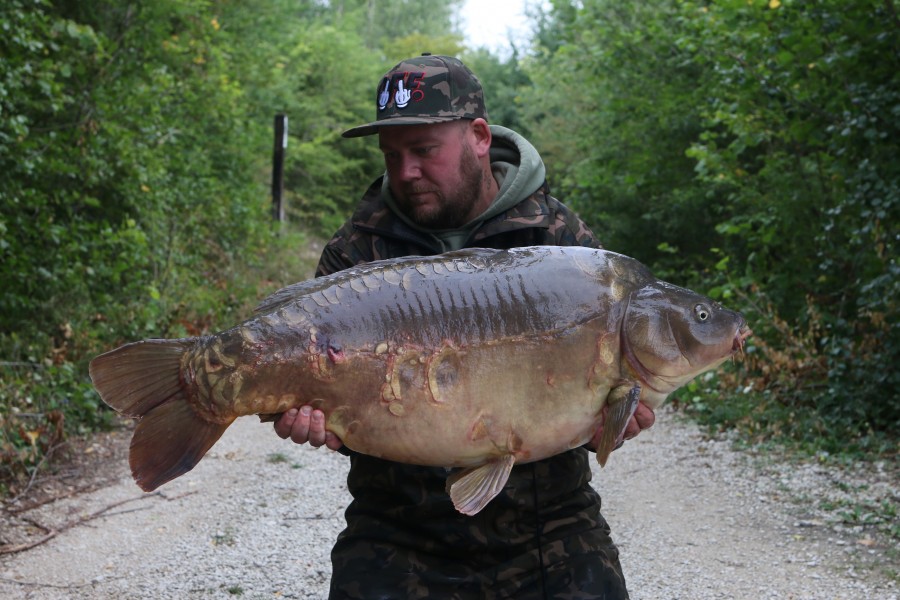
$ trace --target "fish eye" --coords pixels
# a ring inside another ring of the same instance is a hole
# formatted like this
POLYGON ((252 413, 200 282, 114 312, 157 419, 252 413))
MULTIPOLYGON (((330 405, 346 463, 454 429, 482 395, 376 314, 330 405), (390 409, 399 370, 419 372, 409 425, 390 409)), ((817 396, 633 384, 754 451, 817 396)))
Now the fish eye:
POLYGON ((696 317, 699 321, 703 322, 709 319, 710 315, 710 311, 705 305, 701 304, 697 304, 694 308, 694 312, 696 317))

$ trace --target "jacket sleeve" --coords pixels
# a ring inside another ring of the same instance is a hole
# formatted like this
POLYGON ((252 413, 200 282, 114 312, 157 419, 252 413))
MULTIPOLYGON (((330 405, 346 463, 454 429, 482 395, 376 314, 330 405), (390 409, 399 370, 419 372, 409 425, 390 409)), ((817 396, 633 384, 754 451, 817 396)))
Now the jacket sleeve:
POLYGON ((552 218, 548 232, 553 238, 553 244, 563 246, 582 246, 601 249, 602 245, 591 230, 577 214, 561 202, 548 194, 545 199, 552 218))
POLYGON ((371 258, 362 255, 358 244, 354 244, 350 241, 355 237, 352 223, 348 220, 334 235, 325 246, 321 254, 315 274, 316 277, 332 274, 371 260, 371 258))
POLYGON ((354 265, 338 243, 333 240, 323 249, 316 269, 315 276, 318 277, 332 274, 351 267, 354 265))

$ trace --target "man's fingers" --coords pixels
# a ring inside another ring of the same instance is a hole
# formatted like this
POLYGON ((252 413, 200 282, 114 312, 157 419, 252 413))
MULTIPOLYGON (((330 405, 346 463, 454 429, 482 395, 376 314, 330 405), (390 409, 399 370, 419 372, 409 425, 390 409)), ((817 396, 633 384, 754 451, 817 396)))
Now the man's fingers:
POLYGON ((330 431, 326 431, 325 436, 325 445, 330 449, 335 451, 340 449, 343 445, 343 441, 330 431))
POLYGON ((629 421, 624 432, 624 439, 632 439, 640 433, 641 429, 635 417, 632 417, 629 421))
POLYGON ((305 444, 309 439, 309 434, 312 410, 310 406, 304 406, 299 409, 290 429, 290 439, 297 444, 305 444))
POLYGON ((625 439, 630 439, 636 436, 643 430, 650 428, 655 422, 655 415, 654 411, 644 404, 640 402, 625 431, 625 439))
MULTIPOLYGON (((324 413, 320 410, 312 410, 309 422, 308 431, 308 443, 312 446, 318 448, 325 444, 326 439, 325 422, 324 413)), ((301 409, 301 417, 303 413, 301 409)))
POLYGON ((649 429, 655 422, 655 412, 645 404, 640 403, 634 415, 634 418, 639 426, 640 430, 649 429))
POLYGON ((282 416, 274 422, 274 428, 277 435, 282 439, 288 438, 291 434, 293 424, 298 413, 298 409, 291 409, 282 414, 282 416))

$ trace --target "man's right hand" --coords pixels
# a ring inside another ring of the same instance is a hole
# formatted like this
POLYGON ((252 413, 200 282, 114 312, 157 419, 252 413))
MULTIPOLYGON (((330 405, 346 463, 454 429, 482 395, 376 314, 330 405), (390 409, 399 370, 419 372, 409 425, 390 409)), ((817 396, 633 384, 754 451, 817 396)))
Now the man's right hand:
POLYGON ((298 409, 294 408, 287 411, 275 422, 274 427, 276 434, 283 439, 289 438, 294 442, 298 444, 308 443, 312 446, 317 448, 324 445, 332 450, 337 450, 343 446, 342 441, 333 433, 325 429, 325 416, 322 411, 308 406, 303 406, 298 409))

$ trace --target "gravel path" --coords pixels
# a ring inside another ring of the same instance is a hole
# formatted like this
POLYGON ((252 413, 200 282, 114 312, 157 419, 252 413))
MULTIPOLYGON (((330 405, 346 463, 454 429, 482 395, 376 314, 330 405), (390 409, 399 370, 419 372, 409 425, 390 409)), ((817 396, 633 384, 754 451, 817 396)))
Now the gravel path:
MULTIPOLYGON (((91 475, 109 478, 106 486, 12 515, 16 507, 7 505, 0 532, 0 546, 34 541, 61 527, 59 535, 27 551, 0 556, 0 598, 325 598, 330 574, 329 549, 343 523, 342 512, 349 498, 345 485, 347 460, 339 454, 284 443, 266 426, 248 418, 239 420, 194 471, 162 487, 157 493, 142 495, 129 477, 123 457, 128 432, 122 432, 96 450, 112 454, 91 475)), ((656 426, 615 452, 605 470, 596 469, 594 483, 603 495, 604 511, 619 545, 633 600, 767 599, 896 600, 900 597, 900 547, 871 529, 842 526, 834 512, 824 512, 816 507, 850 501, 898 504, 898 474, 879 465, 866 470, 836 470, 812 464, 791 464, 766 456, 731 450, 728 441, 706 441, 695 427, 662 410, 656 426)))

